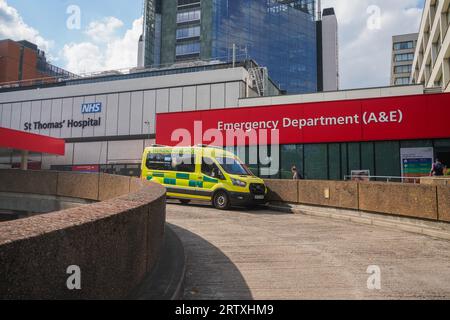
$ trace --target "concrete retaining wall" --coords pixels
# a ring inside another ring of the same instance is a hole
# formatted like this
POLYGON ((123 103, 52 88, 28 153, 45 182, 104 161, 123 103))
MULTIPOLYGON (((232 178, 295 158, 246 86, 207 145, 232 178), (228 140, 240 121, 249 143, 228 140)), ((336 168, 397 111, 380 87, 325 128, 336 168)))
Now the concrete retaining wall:
POLYGON ((359 198, 360 210, 372 212, 378 212, 397 215, 437 220, 438 216, 436 196, 436 187, 434 186, 408 184, 394 183, 359 183, 359 198))
POLYGON ((165 189, 158 185, 136 179, 104 175, 46 172, 26 172, 6 170, 0 170, 0 190, 4 192, 26 192, 37 194, 76 196, 91 200, 107 200, 89 205, 15 221, 0 223, 0 299, 122 299, 127 297, 153 268, 158 259, 163 242, 165 221, 165 189), (69 290, 66 282, 70 276, 67 272, 68 267, 74 265, 81 268, 81 290, 69 290))
POLYGON ((18 216, 25 218, 29 216, 63 210, 72 208, 92 203, 92 201, 78 198, 70 198, 57 196, 16 193, 8 193, 0 192, 0 210, 4 210, 19 213, 18 216))
POLYGON ((425 177, 420 179, 420 184, 431 185, 450 185, 450 177, 441 177, 443 178, 435 177, 425 177))
POLYGON ((277 180, 266 180, 269 191, 269 201, 280 201, 292 203, 349 209, 417 218, 450 222, 450 186, 446 185, 429 184, 421 185, 393 183, 325 181, 317 181, 301 180, 297 181, 277 180))
POLYGON ((298 184, 296 181, 282 180, 266 180, 265 182, 267 187, 269 190, 269 194, 268 194, 270 201, 278 201, 294 203, 298 202, 298 184))
POLYGON ((351 209, 358 209, 358 184, 354 182, 348 182, 350 183, 335 181, 299 181, 299 202, 301 203, 315 205, 337 207, 351 209))
POLYGON ((439 220, 443 221, 450 222, 450 185, 446 186, 437 186, 438 202, 439 220))

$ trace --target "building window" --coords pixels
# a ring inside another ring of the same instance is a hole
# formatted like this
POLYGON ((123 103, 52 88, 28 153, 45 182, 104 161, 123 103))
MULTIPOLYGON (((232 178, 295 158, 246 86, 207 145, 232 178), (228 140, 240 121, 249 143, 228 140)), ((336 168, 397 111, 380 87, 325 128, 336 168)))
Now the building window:
POLYGON ((191 55, 200 53, 200 43, 198 42, 192 42, 194 43, 181 44, 177 45, 176 48, 176 56, 191 55))
POLYGON ((394 72, 395 74, 406 73, 411 73, 412 71, 412 65, 403 65, 401 66, 397 66, 394 68, 394 72))
POLYGON ((189 38, 198 37, 200 36, 200 26, 196 26, 192 27, 189 27, 177 29, 176 36, 176 38, 177 40, 189 38))
POLYGON ((183 23, 188 22, 197 21, 201 19, 201 12, 198 8, 194 10, 185 11, 177 13, 177 23, 183 23))
POLYGON ((406 42, 399 42, 394 44, 394 49, 395 51, 402 50, 413 49, 414 47, 414 41, 408 41, 406 42))
POLYGON ((410 78, 408 77, 404 77, 400 78, 397 78, 395 81, 395 85, 408 85, 410 82, 410 78))
POLYGON ((413 61, 414 58, 414 54, 412 53, 409 53, 405 54, 399 54, 395 55, 395 60, 396 62, 409 61, 413 61))

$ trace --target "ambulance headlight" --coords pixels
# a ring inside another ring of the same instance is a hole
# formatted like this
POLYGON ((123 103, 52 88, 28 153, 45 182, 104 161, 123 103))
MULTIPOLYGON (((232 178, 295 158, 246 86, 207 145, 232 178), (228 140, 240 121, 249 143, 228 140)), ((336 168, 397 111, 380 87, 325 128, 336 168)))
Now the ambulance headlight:
POLYGON ((233 179, 233 178, 231 179, 234 186, 243 187, 244 189, 247 185, 247 183, 243 181, 237 179, 233 179))

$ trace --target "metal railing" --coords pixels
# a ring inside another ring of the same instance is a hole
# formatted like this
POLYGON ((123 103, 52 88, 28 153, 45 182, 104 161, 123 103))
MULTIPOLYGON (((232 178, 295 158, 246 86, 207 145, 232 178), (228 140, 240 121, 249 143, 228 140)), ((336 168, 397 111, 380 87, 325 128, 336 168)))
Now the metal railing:
MULTIPOLYGON (((176 62, 168 64, 163 64, 155 66, 140 68, 135 67, 111 70, 100 71, 87 73, 83 73, 78 75, 71 73, 59 76, 44 77, 40 78, 9 82, 0 83, 0 89, 27 88, 25 87, 39 86, 47 84, 54 84, 75 81, 80 81, 99 78, 115 76, 118 77, 122 76, 139 77, 139 75, 154 72, 160 72, 165 71, 169 72, 174 70, 186 68, 186 69, 198 67, 209 67, 221 65, 232 64, 232 58, 230 56, 220 58, 180 62, 176 62)), ((234 57, 238 61, 245 64, 247 62, 252 61, 248 54, 239 54, 234 57)))
POLYGON ((431 179, 435 179, 432 177, 423 176, 419 177, 408 177, 386 176, 367 176, 351 175, 347 175, 343 177, 345 181, 358 181, 377 182, 398 183, 407 183, 420 184, 421 179, 427 178, 431 179))

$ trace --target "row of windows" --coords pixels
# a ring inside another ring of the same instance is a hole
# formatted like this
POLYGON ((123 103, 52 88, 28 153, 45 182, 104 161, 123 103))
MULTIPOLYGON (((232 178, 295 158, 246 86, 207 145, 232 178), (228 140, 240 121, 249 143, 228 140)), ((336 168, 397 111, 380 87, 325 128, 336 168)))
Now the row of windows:
POLYGON ((410 78, 408 77, 404 77, 400 78, 397 78, 395 81, 395 85, 406 85, 410 84, 410 78))
POLYGON ((433 147, 436 154, 446 165, 450 160, 445 161, 446 155, 450 157, 450 139, 438 140, 391 141, 344 143, 285 145, 279 146, 278 155, 269 155, 280 160, 279 170, 274 170, 272 175, 262 175, 261 170, 269 166, 260 164, 263 162, 267 163, 265 159, 258 159, 259 164, 254 164, 250 154, 258 155, 258 147, 239 147, 229 151, 236 153, 250 168, 256 175, 264 178, 287 179, 292 179, 291 167, 296 166, 300 174, 306 179, 333 180, 343 180, 345 175, 350 175, 352 170, 369 170, 372 175, 401 177, 401 163, 400 152, 401 148, 410 148, 433 147))
POLYGON ((403 65, 401 66, 397 66, 394 68, 394 72, 395 74, 406 73, 411 73, 412 69, 412 65, 403 65))
POLYGON ((147 168, 151 170, 172 171, 191 173, 195 172, 195 154, 183 155, 175 156, 169 153, 167 154, 149 154, 146 163, 147 168))
POLYGON ((177 13, 177 23, 182 23, 196 21, 201 19, 201 11, 200 9, 197 9, 193 10, 185 11, 177 13))
POLYGON ((407 61, 413 61, 414 57, 414 54, 412 53, 408 53, 404 54, 399 54, 395 55, 395 60, 396 62, 407 61))
POLYGON ((182 39, 197 37, 200 37, 200 26, 192 26, 194 27, 189 27, 177 29, 176 34, 176 38, 177 40, 182 39))
POLYGON ((402 42, 394 43, 394 50, 400 50, 413 49, 414 47, 414 41, 409 41, 405 42, 402 42))
POLYGON ((195 42, 191 43, 183 44, 178 44, 176 47, 176 55, 179 56, 186 55, 199 54, 200 52, 200 42, 195 42))
MULTIPOLYGON (((151 170, 162 171, 176 172, 189 173, 193 173, 196 171, 195 156, 194 154, 184 155, 160 154, 149 154, 146 163, 146 167, 151 170)), ((212 177, 221 177, 221 172, 217 165, 209 159, 202 158, 201 172, 212 177)))

